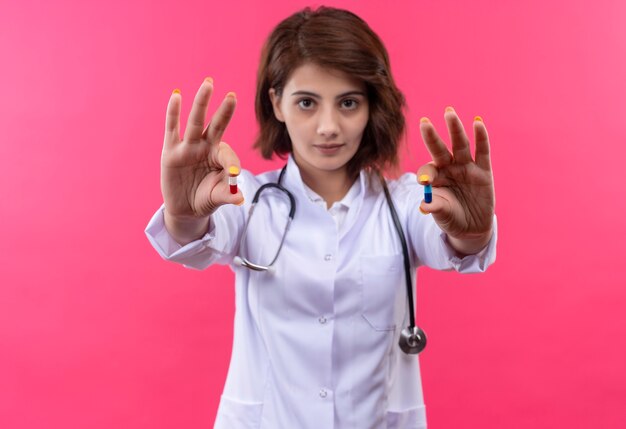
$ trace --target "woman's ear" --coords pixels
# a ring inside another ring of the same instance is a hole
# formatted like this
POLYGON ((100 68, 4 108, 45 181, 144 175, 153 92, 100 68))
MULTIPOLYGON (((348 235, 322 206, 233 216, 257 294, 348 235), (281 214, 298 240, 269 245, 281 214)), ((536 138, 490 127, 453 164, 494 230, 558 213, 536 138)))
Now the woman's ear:
POLYGON ((285 122, 285 120, 281 110, 280 103, 281 98, 278 96, 274 88, 270 88, 269 91, 269 95, 273 108, 274 114, 277 120, 281 122, 285 122))

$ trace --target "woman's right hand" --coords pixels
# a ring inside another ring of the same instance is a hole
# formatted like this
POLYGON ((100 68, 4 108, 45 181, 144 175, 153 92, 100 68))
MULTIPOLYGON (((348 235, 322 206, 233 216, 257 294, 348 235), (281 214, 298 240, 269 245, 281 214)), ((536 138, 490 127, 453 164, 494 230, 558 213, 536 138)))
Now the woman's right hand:
POLYGON ((230 194, 228 182, 228 171, 231 166, 240 169, 239 159, 229 145, 220 140, 233 114, 236 103, 235 93, 228 93, 206 127, 204 125, 210 98, 213 91, 212 79, 206 78, 196 94, 188 120, 184 138, 180 139, 180 126, 181 96, 179 91, 174 91, 170 98, 167 109, 164 143, 161 161, 161 186, 165 208, 165 223, 168 230, 177 241, 182 244, 198 238, 206 232, 209 216, 220 206, 226 204, 243 204, 243 196, 239 190, 237 194, 230 194))

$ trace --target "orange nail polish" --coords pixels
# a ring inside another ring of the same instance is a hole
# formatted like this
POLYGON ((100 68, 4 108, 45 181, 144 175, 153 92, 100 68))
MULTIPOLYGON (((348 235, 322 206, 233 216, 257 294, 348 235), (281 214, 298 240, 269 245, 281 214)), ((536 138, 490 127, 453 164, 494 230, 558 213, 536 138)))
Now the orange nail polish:
POLYGON ((456 110, 453 107, 449 106, 445 108, 445 112, 453 112, 456 110))
POLYGON ((204 80, 204 81, 209 83, 212 84, 213 84, 213 78, 209 77, 206 77, 204 80))
POLYGON ((419 210, 422 214, 427 215, 430 213, 428 212, 424 210, 423 210, 421 206, 419 206, 419 210))
POLYGON ((477 116, 473 119, 476 121, 484 122, 483 121, 483 119, 479 116, 477 116))
POLYGON ((430 121, 427 117, 423 117, 420 119, 420 123, 430 123, 430 121))
POLYGON ((424 174, 419 176, 419 182, 429 182, 429 175, 424 174))
POLYGON ((234 92, 228 92, 226 96, 228 97, 229 96, 233 98, 236 98, 236 93, 234 92))
POLYGON ((179 94, 181 93, 180 89, 176 88, 178 89, 174 89, 172 93, 175 94, 179 94))

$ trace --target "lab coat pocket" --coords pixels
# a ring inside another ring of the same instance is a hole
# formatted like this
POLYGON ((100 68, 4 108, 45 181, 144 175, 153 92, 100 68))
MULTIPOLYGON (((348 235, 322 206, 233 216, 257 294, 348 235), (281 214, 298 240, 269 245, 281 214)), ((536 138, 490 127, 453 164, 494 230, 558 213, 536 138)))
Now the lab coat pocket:
POLYGON ((261 424, 261 419, 263 408, 263 403, 253 402, 246 402, 222 396, 220 402, 216 420, 214 425, 214 429, 258 429, 261 424))
POLYGON ((419 407, 403 411, 387 411, 387 429, 426 429, 427 427, 425 408, 423 405, 419 407))
POLYGON ((395 329, 395 313, 396 295, 398 291, 398 284, 402 279, 402 255, 379 255, 377 256, 364 256, 360 257, 362 280, 361 278, 362 292, 362 316, 375 331, 391 331, 395 329))

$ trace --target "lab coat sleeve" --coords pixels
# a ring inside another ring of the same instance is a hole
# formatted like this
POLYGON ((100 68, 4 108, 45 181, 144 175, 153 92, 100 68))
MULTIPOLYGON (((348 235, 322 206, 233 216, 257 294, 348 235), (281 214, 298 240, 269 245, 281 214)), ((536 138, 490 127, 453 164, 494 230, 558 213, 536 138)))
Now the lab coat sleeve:
POLYGON ((496 255, 497 231, 497 219, 494 214, 493 233, 492 238, 485 248, 476 254, 459 257, 448 241, 448 237, 438 226, 431 215, 423 215, 419 210, 419 205, 423 197, 423 187, 417 183, 416 174, 405 174, 400 178, 394 199, 402 209, 408 243, 417 266, 424 265, 439 270, 453 270, 463 273, 474 273, 483 272, 495 261, 496 255))
POLYGON ((199 239, 182 246, 173 239, 167 230, 164 223, 164 206, 161 206, 153 216, 145 230, 148 239, 154 248, 163 259, 182 264, 186 267, 202 270, 213 264, 227 264, 231 263, 238 250, 240 233, 244 224, 244 208, 228 205, 219 208, 211 217, 208 232, 199 239))
POLYGON ((420 260, 430 267, 435 269, 444 270, 454 270, 461 273, 475 273, 484 272, 488 266, 495 262, 496 254, 497 232, 497 219, 494 214, 493 234, 489 243, 479 252, 475 254, 462 257, 457 256, 457 252, 449 243, 447 234, 442 231, 434 221, 433 217, 428 215, 426 230, 423 239, 421 243, 413 243, 414 250, 417 254, 418 248, 421 254, 420 260), (430 246, 426 244, 430 242, 430 246))

